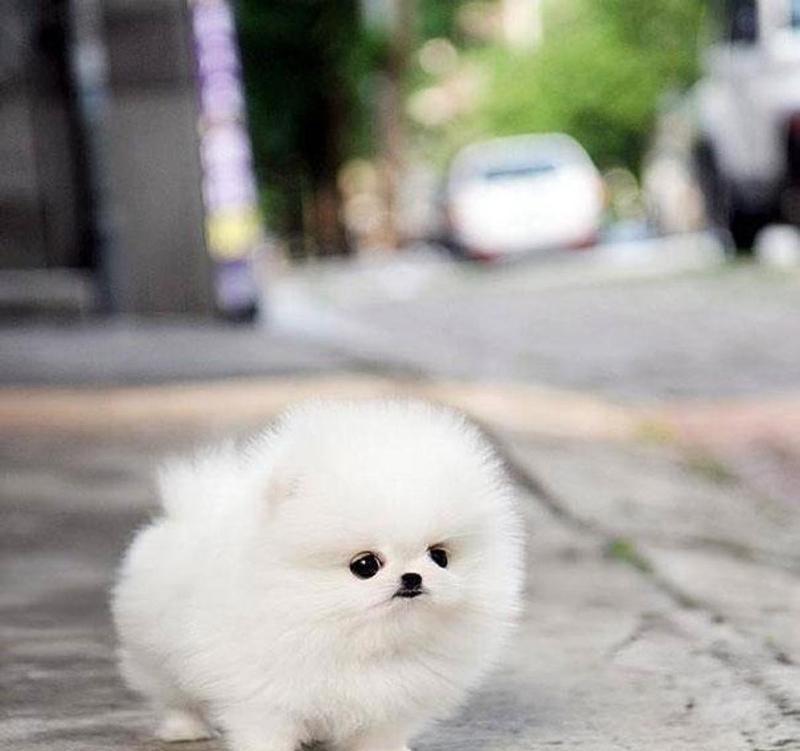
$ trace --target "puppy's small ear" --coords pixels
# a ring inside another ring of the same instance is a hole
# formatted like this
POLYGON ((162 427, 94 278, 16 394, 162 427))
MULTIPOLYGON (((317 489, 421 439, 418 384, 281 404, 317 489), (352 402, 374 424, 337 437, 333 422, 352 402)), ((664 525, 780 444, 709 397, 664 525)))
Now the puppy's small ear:
POLYGON ((267 481, 264 497, 264 505, 266 516, 271 519, 279 510, 282 505, 293 497, 298 492, 300 481, 299 475, 288 467, 278 462, 273 468, 267 481))

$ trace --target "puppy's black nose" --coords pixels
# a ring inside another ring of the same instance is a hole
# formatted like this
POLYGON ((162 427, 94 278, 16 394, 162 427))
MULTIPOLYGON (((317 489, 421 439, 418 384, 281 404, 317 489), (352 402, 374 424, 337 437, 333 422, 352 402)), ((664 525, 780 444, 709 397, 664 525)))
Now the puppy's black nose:
POLYGON ((422 577, 417 573, 404 573, 401 577, 401 583, 403 588, 412 590, 420 588, 422 584, 422 577))

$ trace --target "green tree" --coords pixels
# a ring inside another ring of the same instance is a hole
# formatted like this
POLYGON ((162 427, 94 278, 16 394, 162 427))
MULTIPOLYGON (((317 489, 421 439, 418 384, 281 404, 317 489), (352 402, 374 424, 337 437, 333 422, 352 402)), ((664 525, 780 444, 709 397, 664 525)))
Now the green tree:
POLYGON ((448 135, 451 149, 479 135, 510 135, 530 132, 565 131, 578 139, 601 166, 624 165, 637 170, 658 109, 659 100, 666 90, 686 88, 697 77, 698 37, 704 5, 702 0, 576 0, 554 0, 546 9, 545 41, 535 50, 521 55, 497 46, 475 51, 470 58, 486 72, 485 93, 476 113, 454 124, 448 135))
POLYGON ((269 226, 284 235, 299 238, 305 228, 310 231, 313 252, 327 254, 347 252, 347 243, 342 225, 336 179, 340 166, 349 155, 365 147, 369 129, 361 89, 380 47, 360 26, 358 0, 238 0, 237 11, 249 120, 257 172, 262 187, 269 226))

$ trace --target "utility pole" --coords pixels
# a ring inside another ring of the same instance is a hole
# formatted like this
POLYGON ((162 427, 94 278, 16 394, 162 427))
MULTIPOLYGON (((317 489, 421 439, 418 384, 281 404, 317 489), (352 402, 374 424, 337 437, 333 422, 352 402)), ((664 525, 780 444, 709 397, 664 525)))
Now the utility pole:
POLYGON ((231 321, 251 321, 258 315, 260 298, 253 260, 263 241, 263 228, 258 207, 258 194, 254 171, 251 145, 247 127, 237 38, 233 10, 228 0, 189 0, 197 74, 199 121, 197 127, 201 155, 206 244, 213 263, 214 290, 217 313, 231 321))
POLYGON ((394 24, 390 34, 387 74, 387 104, 384 136, 385 140, 384 164, 387 215, 388 219, 388 241, 391 248, 398 249, 404 240, 399 219, 400 195, 405 168, 405 156, 407 145, 407 135, 405 126, 404 97, 404 82, 414 36, 415 14, 415 0, 394 0, 396 7, 394 15, 394 24))
POLYGON ((75 89, 80 135, 83 146, 83 165, 87 211, 86 224, 81 241, 89 245, 89 254, 96 262, 98 278, 98 299, 100 311, 108 313, 116 311, 119 307, 115 292, 119 268, 113 230, 113 215, 109 197, 110 193, 108 117, 109 105, 108 59, 103 34, 103 12, 101 0, 74 0, 69 5, 70 61, 71 75, 75 89))
POLYGON ((387 65, 377 78, 377 121, 380 144, 379 165, 385 211, 385 224, 382 234, 386 245, 393 249, 399 248, 403 241, 402 231, 399 225, 399 197, 404 170, 404 160, 407 144, 404 107, 404 82, 414 37, 416 14, 416 0, 362 0, 365 20, 386 34, 388 46, 387 65))

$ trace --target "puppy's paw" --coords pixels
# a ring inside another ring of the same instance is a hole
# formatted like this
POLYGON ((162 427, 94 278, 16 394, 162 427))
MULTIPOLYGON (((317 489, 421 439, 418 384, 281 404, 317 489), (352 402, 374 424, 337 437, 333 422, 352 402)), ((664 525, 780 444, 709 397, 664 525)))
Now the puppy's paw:
POLYGON ((227 741, 228 748, 232 751, 297 751, 301 746, 300 742, 292 738, 276 736, 263 733, 247 733, 237 732, 228 734, 227 741))
POLYGON ((165 742, 185 742, 212 738, 214 733, 198 714, 185 710, 167 710, 164 714, 156 733, 158 738, 165 742))
POLYGON ((235 709, 222 718, 222 724, 226 734, 228 748, 232 751, 297 751, 305 739, 293 721, 272 712, 267 707, 255 706, 243 706, 235 709))
POLYGON ((404 739, 408 737, 407 733, 392 733, 383 734, 370 734, 354 739, 351 743, 346 746, 347 751, 410 751, 409 747, 404 744, 404 739))

